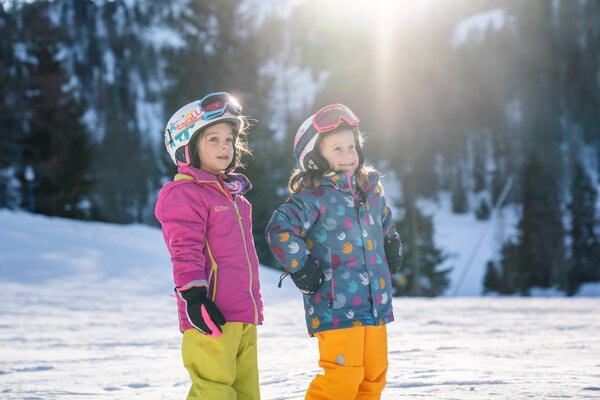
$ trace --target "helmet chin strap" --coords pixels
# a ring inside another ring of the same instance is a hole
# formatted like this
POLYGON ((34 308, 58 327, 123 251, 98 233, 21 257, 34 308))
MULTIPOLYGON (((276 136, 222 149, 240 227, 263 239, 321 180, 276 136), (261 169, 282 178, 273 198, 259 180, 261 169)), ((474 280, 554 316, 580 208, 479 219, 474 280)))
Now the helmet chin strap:
POLYGON ((177 165, 180 166, 185 166, 190 165, 191 161, 189 153, 189 145, 185 145, 183 148, 184 155, 185 159, 185 161, 177 160, 177 165))
POLYGON ((232 167, 230 163, 230 165, 224 172, 225 175, 227 175, 232 172, 237 168, 237 165, 233 162, 231 163, 233 164, 232 167))
POLYGON ((237 168, 236 161, 236 147, 234 142, 233 147, 233 155, 231 163, 228 166, 225 171, 226 174, 230 172, 233 172, 234 169, 237 168))

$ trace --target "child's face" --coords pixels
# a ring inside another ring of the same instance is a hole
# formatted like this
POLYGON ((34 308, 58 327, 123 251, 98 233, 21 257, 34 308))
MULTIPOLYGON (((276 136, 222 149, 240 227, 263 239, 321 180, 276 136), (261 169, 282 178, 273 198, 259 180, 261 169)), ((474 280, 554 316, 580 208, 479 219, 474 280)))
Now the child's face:
POLYGON ((233 158, 233 143, 234 139, 233 130, 230 124, 223 122, 207 127, 198 141, 198 147, 197 149, 202 169, 214 174, 218 174, 225 170, 231 162, 233 158))
POLYGON ((338 132, 325 136, 322 140, 320 146, 320 153, 328 162, 331 169, 337 172, 354 172, 358 166, 359 161, 359 157, 356 149, 356 145, 353 130, 345 128, 338 131, 338 132))

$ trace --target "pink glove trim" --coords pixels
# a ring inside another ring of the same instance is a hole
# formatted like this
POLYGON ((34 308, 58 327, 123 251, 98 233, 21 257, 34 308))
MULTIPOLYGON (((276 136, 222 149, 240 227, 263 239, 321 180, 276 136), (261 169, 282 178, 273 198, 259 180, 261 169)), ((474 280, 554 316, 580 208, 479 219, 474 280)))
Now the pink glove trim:
POLYGON ((214 323, 206 310, 204 305, 202 305, 201 308, 201 312, 204 320, 207 326, 212 332, 211 334, 204 332, 208 336, 216 338, 221 336, 222 332, 214 323))

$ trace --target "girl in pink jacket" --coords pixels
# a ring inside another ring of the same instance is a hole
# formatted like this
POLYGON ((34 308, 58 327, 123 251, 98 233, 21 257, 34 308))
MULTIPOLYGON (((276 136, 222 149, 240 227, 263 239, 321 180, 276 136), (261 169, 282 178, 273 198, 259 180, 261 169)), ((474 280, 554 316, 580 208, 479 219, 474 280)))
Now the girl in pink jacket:
POLYGON ((242 108, 234 98, 225 92, 210 94, 183 107, 170 118, 165 131, 165 145, 173 161, 179 168, 174 180, 164 185, 159 194, 155 212, 162 225, 164 238, 171 256, 178 303, 180 328, 183 333, 182 349, 184 364, 190 375, 192 383, 187 399, 259 399, 256 326, 263 322, 263 307, 259 281, 259 264, 252 235, 251 206, 243 195, 252 187, 245 175, 233 173, 241 154, 249 152, 245 142, 247 124, 241 114, 242 108))

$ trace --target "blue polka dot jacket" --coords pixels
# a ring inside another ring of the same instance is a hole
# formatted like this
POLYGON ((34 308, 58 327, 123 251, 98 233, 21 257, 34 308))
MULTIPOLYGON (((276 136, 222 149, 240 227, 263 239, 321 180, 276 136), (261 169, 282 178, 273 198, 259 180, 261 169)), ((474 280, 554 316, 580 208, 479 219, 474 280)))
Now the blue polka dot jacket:
POLYGON ((317 292, 311 295, 304 294, 304 304, 307 327, 310 335, 323 331, 353 327, 385 325, 393 320, 391 276, 385 256, 383 240, 396 232, 391 213, 383 196, 375 192, 380 175, 371 172, 368 183, 358 191, 354 174, 332 172, 322 177, 319 187, 307 188, 292 196, 275 211, 266 229, 267 242, 276 259, 288 273, 293 274, 301 271, 309 257, 316 258, 326 277, 317 292))

